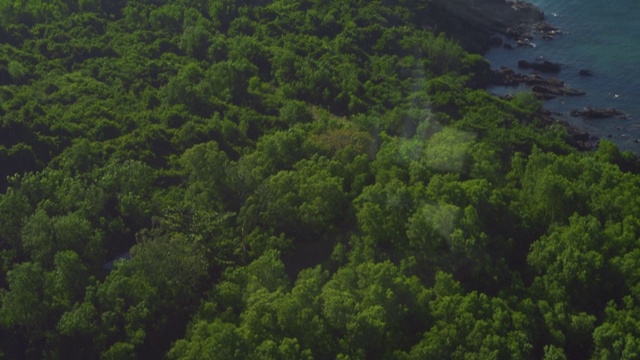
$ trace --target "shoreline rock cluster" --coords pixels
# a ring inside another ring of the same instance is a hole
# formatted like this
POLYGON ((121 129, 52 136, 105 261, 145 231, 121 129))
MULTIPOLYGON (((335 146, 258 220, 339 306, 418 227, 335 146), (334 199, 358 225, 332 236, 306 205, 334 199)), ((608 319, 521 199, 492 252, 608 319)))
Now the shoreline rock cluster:
POLYGON ((510 86, 516 86, 523 84, 530 86, 532 91, 542 100, 547 100, 555 98, 559 96, 580 96, 586 94, 582 91, 567 87, 564 82, 554 77, 546 79, 537 74, 529 74, 529 75, 518 73, 507 66, 493 72, 493 76, 489 85, 510 86))
MULTIPOLYGON (((523 11, 519 13, 520 17, 514 16, 509 24, 503 23, 503 27, 494 28, 494 32, 488 39, 488 43, 494 47, 502 46, 507 49, 513 49, 514 45, 507 43, 494 34, 499 34, 513 40, 516 47, 535 46, 532 42, 535 32, 544 40, 550 40, 563 33, 557 28, 550 25, 544 21, 544 13, 533 5, 522 1, 513 2, 509 0, 485 0, 486 12, 499 15, 503 10, 492 12, 490 6, 501 10, 506 5, 512 8, 514 12, 523 11)), ((543 78, 539 73, 557 74, 561 72, 563 65, 546 60, 536 61, 519 60, 517 64, 518 68, 534 70, 532 74, 521 74, 506 66, 494 71, 487 85, 510 86, 517 86, 524 84, 531 87, 531 91, 541 100, 549 100, 561 96, 578 96, 585 95, 585 92, 566 86, 565 82, 555 77, 543 78)), ((593 150, 597 145, 598 138, 582 129, 572 125, 566 121, 557 119, 555 115, 564 115, 552 113, 543 109, 538 115, 545 126, 560 125, 566 129, 568 135, 567 143, 581 150, 593 150)), ((572 110, 569 115, 589 119, 597 119, 613 117, 625 118, 625 114, 613 108, 596 108, 586 107, 582 110, 572 110)), ((580 69, 579 76, 593 76, 593 72, 587 69, 580 69)), ((449 0, 456 2, 465 0, 449 0)))
MULTIPOLYGON (((536 46, 531 42, 534 38, 533 33, 538 33, 543 40, 550 40, 563 33, 559 29, 545 22, 544 19, 539 20, 535 20, 531 22, 527 22, 514 27, 510 27, 506 28, 504 34, 509 38, 514 39, 516 47, 531 47, 536 46)), ((509 50, 513 49, 513 45, 506 43, 502 46, 509 50)))
POLYGON ((616 117, 624 119, 627 118, 625 114, 614 108, 598 108, 584 107, 583 111, 577 110, 571 110, 570 115, 574 117, 581 117, 589 119, 596 119, 616 117))
MULTIPOLYGON (((541 100, 548 100, 553 99, 559 96, 580 96, 586 94, 582 91, 567 87, 563 81, 553 77, 546 79, 537 74, 529 74, 529 75, 518 73, 508 67, 503 67, 493 73, 492 85, 513 86, 517 86, 521 84, 525 84, 531 87, 532 92, 541 100)), ((568 144, 582 151, 589 151, 595 148, 599 139, 581 128, 575 126, 564 120, 557 119, 554 115, 563 115, 561 114, 555 114, 543 109, 538 114, 538 116, 546 128, 555 125, 560 125, 566 130, 568 135, 566 140, 568 144)), ((594 109, 586 107, 584 112, 576 112, 574 116, 582 116, 586 118, 605 117, 598 115, 611 114, 623 114, 614 109, 594 109)))
MULTIPOLYGON (((448 29, 458 34, 469 51, 484 53, 490 48, 501 47, 508 49, 519 47, 534 47, 533 39, 550 40, 563 33, 557 28, 547 23, 543 11, 530 3, 518 0, 430 0, 430 6, 436 16, 431 21, 438 24, 438 19, 447 18, 451 23, 448 29)), ((519 69, 534 70, 531 74, 520 73, 506 66, 492 71, 491 75, 484 79, 485 87, 494 86, 518 86, 522 84, 529 86, 534 94, 541 100, 548 100, 563 96, 582 96, 584 92, 570 87, 554 76, 562 71, 562 65, 551 61, 539 60, 530 61, 521 60, 516 64, 519 69), (540 73, 553 75, 544 78, 540 73)), ((539 115, 545 126, 560 125, 566 129, 568 134, 567 142, 581 150, 593 150, 598 139, 582 129, 556 118, 557 114, 543 110, 539 115)), ((593 109, 588 107, 580 111, 575 110, 570 114, 588 119, 615 117, 624 118, 624 114, 614 109, 593 109)), ((594 76, 593 71, 581 68, 578 74, 582 76, 594 76)))
POLYGON ((538 115, 543 124, 547 127, 554 125, 561 125, 567 132, 568 138, 567 136, 566 142, 570 145, 582 151, 589 151, 594 149, 599 138, 592 135, 586 131, 569 123, 566 121, 557 119, 553 116, 554 114, 547 110, 541 110, 538 115))
POLYGON ((535 46, 531 43, 536 33, 541 35, 543 39, 550 39, 561 33, 558 29, 545 22, 544 12, 537 7, 527 2, 518 0, 429 0, 429 6, 433 14, 432 23, 442 23, 440 14, 446 14, 451 30, 462 38, 467 48, 473 51, 486 52, 490 47, 501 46, 510 49, 520 46, 535 46))

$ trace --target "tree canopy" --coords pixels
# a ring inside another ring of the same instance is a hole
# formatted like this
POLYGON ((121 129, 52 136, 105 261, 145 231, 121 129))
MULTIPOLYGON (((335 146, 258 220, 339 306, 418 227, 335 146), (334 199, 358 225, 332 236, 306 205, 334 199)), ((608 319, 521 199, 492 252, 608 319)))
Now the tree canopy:
POLYGON ((468 53, 454 39, 458 33, 436 33, 431 23, 447 22, 424 1, 291 0, 61 1, 0 0, 0 355, 13 359, 334 359, 490 359, 637 358, 640 351, 640 214, 640 167, 636 157, 603 140, 596 151, 581 152, 571 147, 562 127, 545 128, 538 119, 541 104, 526 93, 509 100, 495 97, 478 87, 491 69, 479 55, 468 53))

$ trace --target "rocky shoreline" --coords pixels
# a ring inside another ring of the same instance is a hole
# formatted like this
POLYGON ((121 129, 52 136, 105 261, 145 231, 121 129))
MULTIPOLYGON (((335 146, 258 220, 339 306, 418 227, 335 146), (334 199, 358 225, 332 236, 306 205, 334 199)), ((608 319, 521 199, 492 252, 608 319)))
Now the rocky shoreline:
POLYGON ((544 39, 551 38, 561 33, 558 29, 545 22, 543 11, 529 3, 517 0, 427 0, 429 12, 422 15, 425 29, 446 33, 453 37, 468 51, 483 54, 492 47, 501 46, 509 49, 525 46, 534 46, 531 42, 535 34, 540 34, 544 39))
POLYGON ((599 138, 592 135, 586 131, 569 123, 566 121, 557 119, 554 114, 547 110, 541 110, 538 115, 543 124, 547 127, 558 125, 562 126, 567 132, 568 137, 565 140, 568 144, 582 151, 589 151, 595 149, 599 138))
MULTIPOLYGON (((433 27, 452 35, 469 51, 483 54, 491 48, 501 47, 510 50, 520 47, 533 47, 535 38, 550 40, 563 33, 562 31, 546 22, 544 12, 530 3, 517 0, 430 0, 429 4, 432 14, 426 21, 431 23, 433 27)), ((479 86, 486 88, 493 86, 519 86, 523 84, 531 88, 532 92, 541 100, 549 100, 558 97, 586 95, 583 91, 569 87, 555 76, 562 73, 563 65, 542 59, 528 60, 524 59, 513 65, 520 69, 533 70, 531 74, 520 73, 508 66, 493 71, 479 86), (549 74, 552 76, 544 76, 540 74, 549 74)), ((538 114, 544 126, 562 125, 568 133, 567 143, 581 150, 592 150, 597 146, 598 138, 558 117, 566 115, 543 110, 538 114)), ((589 119, 597 119, 613 117, 622 118, 627 116, 615 109, 602 109, 586 107, 581 110, 572 110, 571 115, 589 119)), ((593 72, 587 69, 580 69, 578 75, 583 76, 594 76, 593 72)))
POLYGON ((490 47, 501 46, 510 49, 520 46, 534 46, 531 42, 535 34, 539 34, 545 39, 551 39, 557 35, 561 34, 560 30, 545 22, 545 16, 543 11, 537 7, 527 2, 510 0, 431 0, 429 6, 433 9, 435 14, 447 14, 447 18, 454 22, 458 30, 465 30, 459 27, 467 26, 471 29, 472 39, 477 45, 471 51, 486 52, 490 47))
MULTIPOLYGON (((468 20, 477 27, 479 34, 484 34, 485 40, 491 47, 501 46, 506 49, 517 47, 534 46, 531 42, 536 34, 547 41, 562 33, 559 29, 545 22, 544 12, 530 3, 518 1, 502 0, 441 0, 448 2, 450 11, 458 11, 463 4, 469 6, 471 10, 463 11, 457 15, 468 20), (470 19, 470 14, 477 14, 482 11, 483 16, 470 19)), ((532 61, 520 60, 517 64, 518 68, 525 69, 530 69, 538 73, 529 74, 522 74, 508 67, 504 67, 494 70, 485 87, 498 85, 503 86, 517 86, 524 84, 531 87, 532 92, 541 100, 547 100, 562 96, 580 96, 586 94, 582 91, 568 87, 563 81, 555 77, 543 77, 539 73, 547 73, 556 74, 561 72, 562 65, 545 60, 536 60, 532 61)), ((593 136, 586 131, 570 124, 566 121, 556 118, 554 113, 542 109, 538 115, 544 126, 549 127, 555 125, 559 125, 565 128, 568 134, 567 143, 581 150, 587 151, 595 148, 599 139, 593 136)), ((577 111, 573 114, 587 118, 596 118, 624 115, 613 109, 596 109, 587 108, 582 112, 577 111)), ((583 69, 580 74, 587 76, 594 75, 591 71, 583 69)))
POLYGON ((561 96, 580 96, 586 94, 579 90, 567 87, 563 81, 553 77, 545 79, 538 74, 529 74, 529 75, 518 73, 508 67, 503 67, 493 72, 487 85, 510 86, 516 86, 523 84, 530 86, 532 91, 537 95, 539 99, 548 100, 561 96))

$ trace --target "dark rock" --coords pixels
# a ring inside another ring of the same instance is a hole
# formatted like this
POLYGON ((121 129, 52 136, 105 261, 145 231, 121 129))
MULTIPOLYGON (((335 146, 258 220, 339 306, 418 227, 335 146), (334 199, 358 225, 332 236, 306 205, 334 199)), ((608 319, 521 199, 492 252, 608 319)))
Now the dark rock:
POLYGON ((592 71, 587 69, 582 69, 579 71, 579 75, 584 76, 592 76, 594 75, 592 71))
POLYGON ((507 67, 504 67, 494 72, 490 82, 491 84, 505 86, 516 86, 520 84, 524 84, 532 86, 532 90, 540 99, 547 100, 552 99, 558 96, 573 96, 584 95, 584 92, 566 87, 564 82, 556 78, 545 79, 538 75, 534 74, 526 75, 514 72, 513 70, 507 67))
POLYGON ((554 63, 546 60, 541 63, 537 62, 529 62, 525 60, 518 60, 518 68, 530 68, 541 72, 550 73, 555 73, 560 72, 561 68, 560 64, 554 63))
POLYGON ((494 47, 498 47, 502 45, 503 45, 503 39, 497 36, 494 36, 489 39, 489 45, 494 47))
POLYGON ((504 45, 503 43, 503 48, 509 50, 513 50, 513 46, 511 44, 505 43, 504 45))
POLYGON ((571 135, 572 138, 577 141, 589 141, 591 138, 590 134, 585 131, 578 128, 575 128, 575 130, 571 135))
POLYGON ((553 39, 557 35, 562 34, 562 32, 557 28, 550 25, 543 21, 542 22, 538 22, 534 27, 538 32, 542 34, 542 38, 545 40, 549 40, 553 39))
POLYGON ((514 70, 507 66, 501 66, 500 71, 505 72, 503 73, 508 73, 513 74, 514 72, 514 70))
POLYGON ((553 86, 560 87, 564 87, 565 85, 564 81, 558 80, 560 79, 554 78, 553 77, 548 79, 547 80, 548 85, 553 86))
POLYGON ((545 34, 554 35, 562 34, 562 33, 558 28, 551 25, 543 21, 541 22, 536 23, 535 28, 535 29, 541 33, 545 34))
POLYGON ((558 122, 552 115, 548 110, 547 110, 542 109, 537 115, 537 116, 541 122, 545 127, 548 127, 558 122))
POLYGON ((556 96, 578 96, 586 94, 581 91, 563 86, 545 85, 532 85, 532 91, 538 94, 556 96))
POLYGON ((579 128, 572 125, 565 121, 560 120, 556 120, 554 123, 562 126, 566 129, 568 136, 566 140, 568 144, 577 148, 584 151, 592 150, 595 147, 591 141, 591 135, 587 132, 579 128))
POLYGON ((624 113, 621 112, 613 108, 597 108, 585 107, 582 111, 576 110, 571 110, 570 115, 575 117, 579 116, 581 117, 594 119, 595 118, 625 117, 624 113))

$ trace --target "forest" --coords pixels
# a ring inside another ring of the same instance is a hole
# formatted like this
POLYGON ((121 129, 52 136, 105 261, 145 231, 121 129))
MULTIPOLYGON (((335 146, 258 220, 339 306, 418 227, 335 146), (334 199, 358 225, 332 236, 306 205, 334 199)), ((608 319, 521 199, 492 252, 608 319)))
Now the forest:
POLYGON ((586 152, 570 147, 564 126, 545 126, 538 117, 543 104, 530 93, 520 93, 509 100, 490 95, 481 87, 491 68, 480 55, 467 52, 455 32, 442 33, 447 21, 423 0, 0 0, 0 358, 13 359, 562 359, 636 359, 640 357, 640 164, 636 156, 603 139, 596 150, 586 152))

